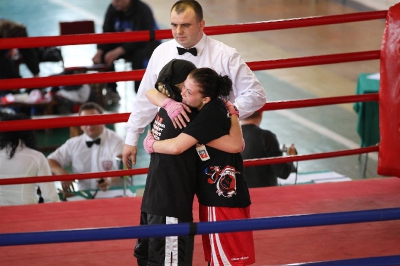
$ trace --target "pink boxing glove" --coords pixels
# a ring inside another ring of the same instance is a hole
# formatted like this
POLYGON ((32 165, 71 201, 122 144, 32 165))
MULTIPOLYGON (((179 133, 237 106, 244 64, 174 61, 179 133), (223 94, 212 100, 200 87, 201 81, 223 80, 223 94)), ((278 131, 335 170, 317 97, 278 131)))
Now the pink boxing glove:
POLYGON ((154 142, 156 141, 153 136, 151 132, 149 131, 147 136, 146 137, 143 142, 143 144, 145 151, 149 154, 154 153, 153 146, 154 142))
POLYGON ((225 104, 227 109, 229 113, 229 116, 235 115, 239 116, 239 112, 235 106, 234 104, 233 104, 229 101, 225 101, 225 104))
POLYGON ((177 116, 178 117, 184 110, 183 103, 174 101, 170 98, 168 98, 164 100, 162 104, 162 107, 167 111, 168 115, 173 122, 177 116))

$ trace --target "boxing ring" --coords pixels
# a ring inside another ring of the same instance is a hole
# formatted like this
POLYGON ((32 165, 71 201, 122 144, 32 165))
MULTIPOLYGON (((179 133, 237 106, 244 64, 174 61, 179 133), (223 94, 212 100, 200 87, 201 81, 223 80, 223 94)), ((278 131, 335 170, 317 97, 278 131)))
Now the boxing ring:
MULTIPOLYGON (((398 41, 400 18, 400 5, 395 5, 387 11, 367 12, 342 15, 294 19, 209 27, 204 32, 210 35, 296 28, 377 19, 387 19, 381 50, 284 59, 247 62, 252 71, 281 68, 328 64, 381 59, 381 88, 378 94, 332 97, 291 101, 270 102, 265 104, 261 111, 308 107, 355 102, 379 101, 381 141, 379 145, 356 149, 264 159, 245 160, 245 166, 320 159, 379 151, 378 174, 390 176, 386 178, 346 182, 250 189, 252 202, 251 213, 252 219, 209 223, 200 223, 195 215, 195 223, 163 226, 138 226, 141 198, 121 198, 16 206, 0 207, 0 265, 54 265, 55 261, 80 265, 134 264, 133 251, 135 238, 172 235, 195 235, 194 265, 204 265, 200 234, 212 232, 229 232, 253 229, 256 249, 256 265, 281 265, 285 264, 320 265, 400 265, 400 222, 400 181, 396 176, 400 176, 400 172, 395 151, 400 149, 399 126, 399 83, 397 75, 400 69, 398 41)), ((65 36, 0 39, 0 49, 81 44, 103 43, 119 41, 141 41, 172 38, 170 30, 158 30, 153 32, 140 32, 65 36)), ((2 80, 0 90, 91 83, 140 80, 145 70, 123 72, 78 74, 66 76, 2 80)), ((0 131, 56 128, 92 124, 106 124, 126 122, 130 113, 120 113, 80 117, 62 117, 0 122, 0 131)), ((82 174, 4 179, 0 180, 1 185, 43 182, 145 174, 148 168, 82 174)), ((194 214, 198 213, 198 203, 195 199, 194 214)))

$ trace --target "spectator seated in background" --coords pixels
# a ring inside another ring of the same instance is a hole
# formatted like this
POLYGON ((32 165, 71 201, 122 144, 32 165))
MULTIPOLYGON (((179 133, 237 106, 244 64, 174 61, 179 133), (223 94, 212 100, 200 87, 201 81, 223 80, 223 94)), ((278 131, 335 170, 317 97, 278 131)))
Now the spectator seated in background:
MULTIPOLYGON (((262 119, 262 112, 256 112, 247 118, 242 120, 241 121, 243 136, 245 143, 245 148, 242 152, 243 159, 253 159, 274 157, 283 156, 280 146, 275 134, 268 130, 265 130, 259 127, 262 119)), ((255 187, 278 186, 278 178, 287 179, 291 172, 295 172, 296 168, 292 162, 289 163, 266 165, 250 167, 245 167, 244 171, 247 183, 249 188, 255 187)), ((296 155, 297 151, 293 143, 287 150, 287 155, 296 155)))
MULTIPOLYGON (((104 123, 99 125, 91 125, 81 126, 83 133, 82 135, 70 138, 66 142, 47 157, 49 163, 53 174, 58 175, 68 174, 67 167, 72 166, 72 173, 79 173, 100 172, 114 170, 118 170, 115 157, 121 156, 124 143, 124 139, 113 131, 105 127, 104 123)), ((104 179, 91 179, 79 180, 78 185, 79 190, 97 189, 108 190, 110 186, 123 186, 123 180, 119 177, 109 177, 104 179)), ((96 103, 88 102, 81 105, 79 112, 79 116, 94 115, 102 114, 104 111, 102 107, 96 103)), ((63 192, 70 192, 75 190, 72 181, 62 181, 63 192)))
MULTIPOLYGON (((56 47, 42 47, 40 48, 17 48, 0 50, 0 79, 23 78, 20 74, 19 67, 20 63, 25 63, 33 77, 38 77, 40 72, 39 63, 42 62, 49 61, 56 62, 63 61, 60 49, 56 47)), ((42 92, 38 89, 30 88, 32 89, 16 90, 0 90, 0 104, 21 103, 27 103, 50 102, 51 100, 48 95, 42 92)), ((28 37, 28 34, 26 26, 20 23, 10 20, 0 18, 0 38, 9 38, 28 37)), ((42 111, 40 107, 36 107, 32 109, 28 106, 23 107, 13 107, 14 110, 18 112, 22 112, 28 115, 40 113, 42 111)))
MULTIPOLYGON (((19 71, 19 63, 25 63, 33 77, 38 77, 40 72, 39 63, 42 62, 58 62, 63 61, 61 50, 57 47, 41 47, 37 48, 17 48, 0 50, 0 79, 21 78, 19 71)), ((0 38, 19 38, 28 37, 28 34, 26 26, 20 23, 11 20, 0 18, 0 38)), ((4 91, 2 91, 3 95, 4 91)))
MULTIPOLYGON (((112 2, 109 6, 105 15, 103 29, 103 33, 124 32, 150 30, 156 30, 157 26, 152 11, 148 5, 139 0, 112 0, 112 2)), ((132 63, 132 69, 145 69, 153 50, 161 43, 158 41, 150 41, 148 42, 130 42, 107 44, 99 44, 97 47, 97 52, 92 59, 93 63, 96 64, 104 63, 109 66, 114 70, 114 61, 120 58, 123 58, 132 63)), ((108 86, 108 93, 110 93, 113 100, 117 102, 119 98, 118 92, 116 91, 117 83, 110 83, 108 86)), ((141 81, 135 81, 135 91, 137 92, 141 81)))
MULTIPOLYGON (((27 48, 23 49, 14 49, 0 50, 1 59, 0 60, 0 79, 13 78, 20 78, 18 67, 15 61, 19 59, 22 59, 34 77, 39 76, 40 69, 39 68, 39 57, 38 50, 34 48, 27 48)), ((20 23, 5 19, 0 19, 0 38, 9 38, 24 37, 28 37, 26 26, 20 23)))
MULTIPOLYGON (((39 68, 39 56, 36 48, 27 48, 25 49, 8 49, 0 50, 0 79, 21 78, 19 71, 19 65, 18 61, 21 60, 25 63, 32 74, 35 77, 39 76, 40 69, 39 68)), ((9 38, 24 37, 28 37, 26 26, 20 23, 13 21, 5 19, 0 19, 0 38, 9 38)), ((9 93, 18 93, 18 90, 0 90, 0 97, 9 93)))
MULTIPOLYGON (((41 152, 37 151, 35 132, 29 129, 25 131, 20 131, 0 132, 0 178, 32 177, 37 176, 47 176, 51 175, 51 171, 45 156, 41 152)), ((37 192, 37 185, 41 192, 41 202, 57 202, 59 199, 54 182, 37 183, 10 185, 4 185, 0 186, 0 206, 10 205, 33 204, 39 203, 40 198, 37 192)), ((27 119, 30 117, 11 111, 7 112, 3 110, 0 113, 0 121, 6 121, 27 119)))

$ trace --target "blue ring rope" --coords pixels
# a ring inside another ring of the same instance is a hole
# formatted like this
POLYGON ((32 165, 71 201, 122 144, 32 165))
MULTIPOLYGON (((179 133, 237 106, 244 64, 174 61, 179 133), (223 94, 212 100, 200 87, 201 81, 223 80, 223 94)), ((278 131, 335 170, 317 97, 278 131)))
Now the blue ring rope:
MULTIPOLYGON (((343 212, 274 217, 245 219, 214 222, 201 222, 197 223, 197 234, 220 233, 229 232, 262 230, 303 227, 331 225, 396 220, 400 220, 400 208, 388 208, 375 210, 343 212)), ((84 229, 53 231, 14 233, 0 234, 0 246, 21 245, 55 243, 112 240, 139 238, 174 236, 188 236, 191 232, 189 223, 183 223, 172 225, 155 225, 139 226, 90 229, 84 229)))

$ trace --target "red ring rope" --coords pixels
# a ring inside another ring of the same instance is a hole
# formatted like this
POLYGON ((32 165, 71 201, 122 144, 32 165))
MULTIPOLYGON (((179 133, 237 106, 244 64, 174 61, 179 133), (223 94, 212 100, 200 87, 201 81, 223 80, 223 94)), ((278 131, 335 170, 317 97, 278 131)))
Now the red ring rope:
MULTIPOLYGON (((133 70, 131 71, 114 72, 104 73, 78 74, 47 77, 40 77, 17 79, 4 79, 0 84, 0 90, 4 90, 24 88, 33 88, 66 85, 75 85, 89 83, 101 83, 121 81, 141 80, 144 74, 144 70, 133 70)), ((247 63, 251 70, 255 71, 260 70, 306 66, 326 64, 351 62, 358 61, 380 59, 380 50, 374 51, 347 53, 304 57, 298 58, 281 59, 250 62, 247 63)))
MULTIPOLYGON (((238 33, 284 29, 334 24, 369 20, 380 19, 385 19, 388 11, 372 11, 370 12, 365 12, 325 16, 278 20, 228 25, 206 27, 204 31, 208 35, 214 35, 238 33)), ((124 42, 143 41, 148 41, 150 38, 150 31, 134 31, 136 32, 116 33, 88 34, 81 34, 65 36, 32 37, 24 38, 6 38, 0 39, 0 49, 21 48, 27 48, 53 46, 83 44, 124 42)), ((172 38, 171 30, 166 29, 164 30, 155 30, 155 40, 167 39, 172 38)))
MULTIPOLYGON (((124 122, 128 120, 130 113, 119 113, 117 114, 108 114, 88 116, 68 116, 53 118, 34 119, 10 121, 4 121, 0 122, 0 131, 30 130, 52 128, 59 128, 73 126, 104 124, 110 124, 124 122)), ((370 94, 333 97, 329 97, 314 99, 295 100, 270 102, 266 103, 260 110, 260 111, 285 109, 310 107, 335 104, 372 101, 378 101, 378 93, 372 93, 370 94)))
MULTIPOLYGON (((86 179, 90 179, 106 177, 113 177, 143 174, 148 173, 148 168, 137 168, 139 169, 123 170, 100 172, 96 172, 77 174, 58 175, 46 176, 26 177, 14 178, 0 179, 0 185, 22 184, 29 183, 33 183, 57 181, 65 181, 79 179, 77 180, 86 179)), ((346 156, 379 151, 379 146, 369 146, 371 147, 360 148, 356 149, 321 153, 305 155, 300 155, 277 157, 244 160, 244 167, 283 163, 288 162, 302 161, 309 160, 330 158, 337 157, 346 156)))

